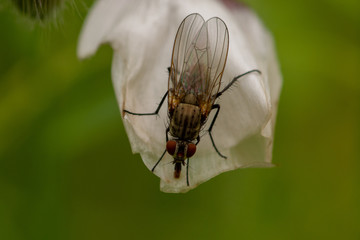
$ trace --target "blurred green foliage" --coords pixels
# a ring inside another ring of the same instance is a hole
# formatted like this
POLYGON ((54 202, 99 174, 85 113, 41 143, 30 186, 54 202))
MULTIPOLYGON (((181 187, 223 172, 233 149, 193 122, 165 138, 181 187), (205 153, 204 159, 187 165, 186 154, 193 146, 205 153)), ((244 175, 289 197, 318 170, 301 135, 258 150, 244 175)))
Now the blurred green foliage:
POLYGON ((247 0, 274 35, 284 78, 284 84, 279 109, 273 159, 278 167, 271 169, 243 169, 220 175, 186 194, 166 194, 159 191, 159 179, 144 166, 139 155, 133 155, 124 130, 112 87, 110 70, 112 50, 104 45, 93 58, 80 62, 76 56, 76 45, 81 26, 92 1, 68 2, 56 21, 40 26, 19 15, 12 5, 4 3, 0 4, 0 206, 0 240, 42 239, 184 239, 360 239, 360 76, 360 2, 352 0, 282 1, 247 0))
POLYGON ((60 10, 63 2, 63 0, 12 0, 13 4, 17 7, 20 12, 25 15, 37 20, 43 21, 50 18, 53 15, 57 16, 56 15, 56 10, 60 10))

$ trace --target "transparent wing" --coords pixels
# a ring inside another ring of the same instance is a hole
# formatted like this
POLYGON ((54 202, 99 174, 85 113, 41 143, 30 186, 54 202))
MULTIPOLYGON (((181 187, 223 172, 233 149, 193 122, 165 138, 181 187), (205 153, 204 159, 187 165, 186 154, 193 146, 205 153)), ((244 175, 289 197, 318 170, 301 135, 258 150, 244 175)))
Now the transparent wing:
POLYGON ((194 47, 194 40, 198 37, 199 33, 205 22, 201 15, 195 13, 189 15, 183 20, 178 29, 175 39, 173 49, 171 64, 171 68, 169 78, 168 87, 171 93, 178 96, 184 94, 184 90, 182 87, 181 75, 183 75, 185 66, 185 59, 189 57, 194 47))
POLYGON ((171 93, 180 98, 186 94, 191 93, 197 96, 199 103, 203 102, 212 103, 214 95, 219 91, 221 80, 226 61, 228 51, 229 39, 228 31, 224 22, 219 17, 212 18, 205 22, 199 14, 191 14, 183 20, 179 28, 175 39, 169 79, 169 89, 171 93))

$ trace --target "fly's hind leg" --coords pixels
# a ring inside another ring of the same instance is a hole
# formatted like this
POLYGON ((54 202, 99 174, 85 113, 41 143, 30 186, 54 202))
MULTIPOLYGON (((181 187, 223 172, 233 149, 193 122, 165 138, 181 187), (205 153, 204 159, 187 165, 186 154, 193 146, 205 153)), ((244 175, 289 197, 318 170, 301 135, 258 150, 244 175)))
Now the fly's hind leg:
POLYGON ((226 91, 240 78, 244 76, 253 72, 256 72, 260 74, 262 73, 258 70, 257 69, 253 69, 233 78, 231 82, 226 86, 225 86, 223 90, 219 92, 216 95, 212 96, 216 98, 215 99, 222 95, 225 91, 226 91))
POLYGON ((214 148, 220 157, 221 157, 225 159, 227 158, 227 157, 221 154, 217 148, 213 139, 212 134, 211 132, 218 115, 218 114, 220 110, 220 105, 218 104, 214 104, 212 107, 212 109, 217 109, 214 117, 212 121, 208 130, 211 141, 214 148))
POLYGON ((162 98, 160 103, 159 104, 157 108, 154 112, 150 113, 137 113, 131 112, 127 110, 123 110, 124 112, 132 115, 143 116, 148 115, 146 116, 153 115, 158 115, 159 112, 161 107, 163 104, 165 100, 167 95, 168 95, 168 91, 166 91, 166 92, 162 98))
MULTIPOLYGON (((218 104, 214 104, 212 107, 212 109, 217 109, 214 117, 212 121, 208 130, 211 141, 214 148, 220 157, 224 158, 226 159, 227 157, 221 154, 217 148, 213 139, 212 134, 211 132, 220 110, 220 105, 218 104)), ((228 85, 224 87, 224 89, 213 96, 215 99, 219 97, 226 91, 240 78, 244 76, 253 72, 256 72, 260 74, 262 73, 259 70, 255 69, 252 70, 248 71, 234 78, 228 85)))

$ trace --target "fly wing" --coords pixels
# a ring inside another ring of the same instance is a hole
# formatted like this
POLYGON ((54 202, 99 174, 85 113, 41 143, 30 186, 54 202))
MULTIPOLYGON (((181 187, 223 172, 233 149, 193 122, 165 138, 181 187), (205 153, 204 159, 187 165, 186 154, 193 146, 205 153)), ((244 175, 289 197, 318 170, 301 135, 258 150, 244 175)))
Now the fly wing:
POLYGON ((227 57, 229 41, 229 36, 227 28, 225 24, 220 18, 214 17, 205 22, 199 14, 192 14, 187 17, 180 26, 175 40, 172 61, 171 71, 169 79, 169 89, 172 87, 176 96, 180 97, 186 94, 191 93, 195 95, 198 99, 199 103, 208 103, 212 104, 214 100, 213 96, 219 91, 221 80, 227 57))
POLYGON ((180 25, 175 38, 173 49, 169 79, 168 84, 169 93, 169 97, 174 96, 180 97, 180 96, 185 94, 184 83, 183 75, 188 71, 187 69, 190 64, 187 60, 192 53, 194 48, 194 42, 196 39, 205 22, 201 15, 195 13, 189 15, 184 19, 180 25))
POLYGON ((202 41, 206 42, 206 53, 202 58, 198 60, 198 65, 206 65, 206 73, 203 73, 201 80, 203 88, 202 101, 207 102, 212 104, 215 99, 214 96, 218 93, 220 89, 221 81, 224 70, 226 63, 228 53, 229 41, 229 35, 227 27, 225 23, 218 17, 215 17, 208 20, 200 31, 198 40, 195 45, 203 45, 202 41))

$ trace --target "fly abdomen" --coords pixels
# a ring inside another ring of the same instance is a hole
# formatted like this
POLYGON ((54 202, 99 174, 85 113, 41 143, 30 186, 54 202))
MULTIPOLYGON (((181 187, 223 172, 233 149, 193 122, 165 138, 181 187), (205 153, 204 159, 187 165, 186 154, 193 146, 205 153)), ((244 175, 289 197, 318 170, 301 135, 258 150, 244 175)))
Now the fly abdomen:
POLYGON ((201 116, 199 107, 195 105, 184 103, 180 103, 175 110, 172 117, 170 124, 170 131, 171 135, 180 139, 191 141, 197 138, 200 130, 201 116))

